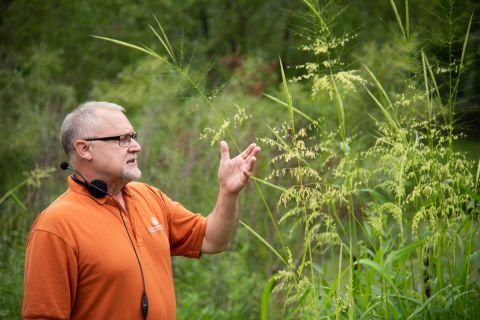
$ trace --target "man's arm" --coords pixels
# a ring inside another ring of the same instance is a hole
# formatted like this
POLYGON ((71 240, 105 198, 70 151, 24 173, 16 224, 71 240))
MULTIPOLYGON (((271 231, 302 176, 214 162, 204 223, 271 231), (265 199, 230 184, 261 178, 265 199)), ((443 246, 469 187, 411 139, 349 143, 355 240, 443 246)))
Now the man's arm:
POLYGON ((75 300, 78 272, 77 260, 73 248, 69 245, 60 237, 51 232, 40 230, 35 230, 31 232, 27 245, 25 266, 24 287, 24 297, 22 311, 22 319, 68 319, 75 300))
POLYGON ((260 148, 254 144, 250 144, 244 151, 234 158, 230 159, 228 144, 223 140, 220 144, 221 158, 218 173, 220 187, 216 204, 214 208, 207 218, 207 226, 201 250, 204 253, 216 253, 221 252, 227 249, 229 244, 230 238, 238 222, 239 214, 238 196, 240 192, 247 184, 255 163, 256 157, 260 151, 260 148))

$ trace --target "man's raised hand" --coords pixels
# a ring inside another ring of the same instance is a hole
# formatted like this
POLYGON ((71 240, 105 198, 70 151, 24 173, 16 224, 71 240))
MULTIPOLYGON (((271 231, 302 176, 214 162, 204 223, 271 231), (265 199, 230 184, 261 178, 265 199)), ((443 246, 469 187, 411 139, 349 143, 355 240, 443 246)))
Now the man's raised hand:
POLYGON ((235 195, 239 193, 247 183, 254 167, 256 157, 261 150, 255 143, 250 144, 247 148, 234 158, 230 158, 228 145, 225 141, 221 141, 220 146, 221 158, 218 173, 221 191, 226 193, 235 195))

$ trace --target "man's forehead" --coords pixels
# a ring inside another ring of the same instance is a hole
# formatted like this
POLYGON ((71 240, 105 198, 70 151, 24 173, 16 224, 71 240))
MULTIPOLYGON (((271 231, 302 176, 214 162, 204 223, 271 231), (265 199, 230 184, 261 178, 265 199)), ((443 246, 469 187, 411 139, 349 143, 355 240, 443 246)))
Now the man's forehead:
POLYGON ((128 133, 133 130, 133 128, 125 114, 122 111, 103 108, 97 110, 97 116, 101 123, 97 129, 102 132, 105 131, 109 131, 113 130, 117 131, 120 130, 124 130, 117 134, 128 133))
POLYGON ((97 108, 95 111, 97 115, 98 116, 104 118, 102 117, 107 117, 107 118, 112 116, 121 117, 126 117, 122 111, 114 109, 108 108, 97 108))

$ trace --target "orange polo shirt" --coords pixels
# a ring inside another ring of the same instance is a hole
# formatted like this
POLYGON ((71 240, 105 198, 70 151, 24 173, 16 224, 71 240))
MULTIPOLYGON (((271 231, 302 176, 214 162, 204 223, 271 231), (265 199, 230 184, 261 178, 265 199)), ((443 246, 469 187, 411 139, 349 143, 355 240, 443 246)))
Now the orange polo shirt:
MULTIPOLYGON (((101 199, 93 198, 85 188, 68 177, 69 189, 38 216, 31 228, 27 244, 25 267, 23 313, 23 319, 142 319, 140 305, 143 286, 140 269, 120 215, 117 203, 107 196, 101 199)), ((124 217, 143 268, 149 305, 148 319, 175 319, 176 309, 171 262, 171 256, 178 255, 199 258, 206 226, 206 217, 192 213, 157 189, 143 183, 131 182, 123 190, 128 212, 124 217)))

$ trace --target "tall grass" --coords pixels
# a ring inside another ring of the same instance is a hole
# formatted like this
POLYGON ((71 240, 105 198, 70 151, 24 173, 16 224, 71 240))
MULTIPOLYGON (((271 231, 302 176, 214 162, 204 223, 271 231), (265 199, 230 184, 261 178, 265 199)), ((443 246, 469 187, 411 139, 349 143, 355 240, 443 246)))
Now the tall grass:
MULTIPOLYGON (((284 307, 284 314, 265 311, 273 298, 264 293, 263 318, 290 318, 407 319, 423 318, 442 319, 473 319, 480 316, 480 308, 477 302, 480 294, 478 269, 480 250, 478 239, 480 207, 478 203, 478 168, 462 154, 453 150, 451 143, 461 137, 454 130, 453 114, 472 19, 465 24, 465 37, 455 79, 439 85, 425 52, 419 50, 413 53, 423 67, 414 78, 423 79, 412 83, 416 92, 425 92, 420 98, 423 112, 419 115, 405 113, 390 96, 388 91, 369 68, 365 67, 365 78, 359 75, 342 78, 346 74, 355 74, 356 70, 337 70, 338 58, 331 58, 339 44, 347 41, 349 37, 334 38, 325 24, 321 9, 316 3, 308 2, 312 15, 322 27, 317 39, 305 48, 314 52, 317 62, 303 64, 306 74, 294 80, 312 80, 312 96, 326 91, 332 102, 323 107, 335 107, 337 111, 336 125, 328 126, 330 118, 308 119, 303 127, 294 127, 291 120, 272 130, 276 134, 262 140, 279 154, 271 161, 274 168, 270 177, 281 177, 285 190, 279 198, 279 206, 283 207, 280 223, 290 223, 292 236, 303 237, 303 249, 289 250, 289 263, 273 277, 277 283, 268 282, 266 288, 277 294, 284 307), (381 111, 374 119, 375 134, 372 146, 363 144, 354 129, 346 128, 344 97, 356 93, 355 82, 364 86, 373 105, 381 111), (446 98, 440 95, 438 86, 453 86, 446 98), (433 110, 447 110, 447 114, 442 114, 433 110)), ((405 2, 406 21, 404 26, 394 1, 390 1, 404 40, 409 40, 408 1, 405 2)), ((291 105, 292 98, 286 93, 286 104, 291 105)))

